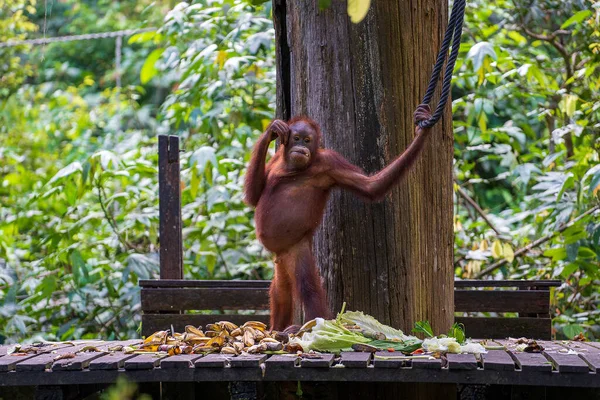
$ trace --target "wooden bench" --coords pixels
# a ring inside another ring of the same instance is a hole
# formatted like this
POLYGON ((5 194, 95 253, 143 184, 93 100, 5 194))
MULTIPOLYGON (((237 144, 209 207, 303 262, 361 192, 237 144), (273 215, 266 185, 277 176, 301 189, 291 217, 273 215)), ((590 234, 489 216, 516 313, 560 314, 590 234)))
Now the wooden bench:
MULTIPOLYGON (((142 334, 148 335, 156 331, 172 327, 177 331, 182 331, 186 324, 204 325, 221 320, 228 320, 238 324, 250 320, 268 321, 268 290, 270 281, 172 280, 143 280, 139 282, 141 287, 142 321, 142 334), (189 311, 200 311, 204 314, 185 314, 189 311)), ((466 315, 456 316, 456 321, 465 324, 467 336, 482 338, 519 337, 523 336, 548 340, 551 336, 550 299, 550 287, 559 285, 558 281, 466 281, 455 281, 455 312, 466 315), (493 314, 488 316, 471 316, 470 313, 488 313, 493 314), (517 313, 518 317, 504 317, 502 313, 517 313)))
MULTIPOLYGON (((237 323, 251 319, 268 322, 268 293, 269 281, 203 281, 183 280, 179 147, 179 137, 160 135, 159 140, 160 257, 160 280, 140 280, 142 311, 142 333, 146 335, 171 327, 180 332, 186 324, 203 325, 225 319, 237 323), (196 311, 201 313, 185 314, 190 311, 196 311)), ((469 337, 517 337, 524 336, 546 340, 551 338, 550 297, 550 288, 560 286, 560 281, 489 281, 464 280, 455 282, 455 303, 456 321, 464 324, 469 337), (515 313, 510 318, 503 313, 515 313)))

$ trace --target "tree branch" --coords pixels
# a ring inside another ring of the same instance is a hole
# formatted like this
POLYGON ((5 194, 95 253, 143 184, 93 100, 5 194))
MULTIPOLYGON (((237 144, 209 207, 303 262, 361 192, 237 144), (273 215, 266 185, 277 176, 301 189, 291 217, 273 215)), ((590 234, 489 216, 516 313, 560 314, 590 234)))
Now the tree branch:
MULTIPOLYGON (((549 241, 579 221, 600 209, 600 205, 596 205, 576 218, 560 227, 556 231, 551 233, 532 242, 528 245, 519 249, 514 252, 514 258, 518 257, 539 246, 549 241)), ((480 279, 484 276, 494 271, 509 262, 506 258, 491 265, 487 268, 479 272, 475 277, 475 279, 480 279)))
POLYGON ((498 236, 503 236, 500 232, 489 219, 486 214, 480 206, 468 195, 464 189, 457 184, 457 191, 466 201, 485 221, 488 225, 498 236))
POLYGON ((103 196, 106 197, 104 190, 101 184, 99 179, 96 180, 96 185, 98 192, 98 197, 101 208, 109 224, 119 240, 125 247, 135 251, 142 252, 142 250, 135 245, 129 242, 122 234, 118 229, 116 223, 113 216, 108 211, 104 203, 103 196))

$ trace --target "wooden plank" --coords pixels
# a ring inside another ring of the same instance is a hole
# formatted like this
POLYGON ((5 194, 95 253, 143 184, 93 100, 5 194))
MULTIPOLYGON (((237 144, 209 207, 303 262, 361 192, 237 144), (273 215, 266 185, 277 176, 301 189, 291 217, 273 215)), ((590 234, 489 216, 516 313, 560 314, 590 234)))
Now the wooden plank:
POLYGON ((233 310, 237 309, 252 310, 269 310, 269 290, 265 288, 264 289, 252 288, 145 288, 141 290, 141 300, 142 310, 163 311, 190 310, 211 310, 224 309, 233 310))
POLYGON ((411 363, 411 367, 414 369, 425 369, 440 370, 442 366, 442 362, 441 359, 437 358, 435 359, 413 359, 411 363))
POLYGON ((108 349, 113 348, 118 345, 127 346, 131 346, 143 342, 139 339, 132 339, 134 340, 110 342, 103 345, 95 346, 101 352, 89 352, 77 353, 74 358, 58 360, 52 364, 52 369, 54 372, 63 371, 69 371, 82 370, 88 367, 91 361, 104 356, 109 353, 108 349))
POLYGON ((590 368, 586 362, 576 354, 565 354, 557 352, 543 352, 553 363, 555 368, 561 373, 586 373, 590 372, 590 368))
POLYGON ((219 354, 210 354, 198 359, 194 363, 195 368, 223 368, 228 365, 230 356, 223 355, 219 354))
POLYGON ((0 345, 0 357, 7 355, 7 350, 12 346, 6 345, 0 345))
POLYGON ((579 357, 585 361, 589 366, 591 370, 597 373, 600 371, 600 349, 587 342, 569 341, 561 341, 560 344, 566 348, 577 352, 579 357))
POLYGON ((523 371, 544 372, 552 372, 553 367, 552 362, 545 357, 542 353, 528 353, 516 351, 517 343, 511 340, 502 340, 498 339, 494 341, 502 345, 504 345, 511 356, 515 361, 517 367, 523 371))
POLYGON ((513 352, 509 352, 514 356, 517 366, 523 371, 550 372, 552 371, 552 364, 543 354, 539 353, 535 353, 513 352))
POLYGON ((559 280, 454 280, 454 288, 483 287, 513 287, 522 288, 520 287, 528 288, 535 287, 539 288, 546 287, 559 287, 563 283, 559 280))
POLYGON ((151 354, 140 354, 135 357, 129 358, 124 361, 124 370, 150 370, 154 368, 159 366, 161 359, 167 357, 163 355, 151 354))
POLYGON ((493 371, 514 371, 516 367, 515 362, 511 356, 504 350, 488 350, 488 352, 482 354, 483 364, 484 370, 493 371))
POLYGON ((43 371, 51 368, 57 357, 75 353, 85 347, 92 345, 89 343, 82 343, 72 346, 67 346, 61 347, 49 353, 41 354, 36 357, 28 358, 16 364, 15 369, 18 372, 43 371))
POLYGON ((328 354, 322 353, 320 358, 302 358, 299 365, 303 368, 329 368, 332 364, 335 358, 334 354, 328 354))
POLYGON ((265 360, 265 365, 267 369, 274 369, 287 368, 285 369, 293 368, 299 365, 301 359, 296 355, 274 355, 265 360))
POLYGON ((403 354, 399 352, 393 352, 382 351, 374 353, 373 358, 373 366, 376 368, 395 368, 408 367, 411 365, 411 361, 403 358, 403 354))
POLYGON ((517 291, 511 290, 455 290, 454 294, 455 298, 455 311, 460 312, 507 312, 530 313, 549 313, 550 294, 549 291, 537 290, 517 291))
POLYGON ((183 279, 182 245, 181 208, 181 190, 179 156, 179 137, 173 136, 159 135, 159 215, 160 263, 160 279, 183 279))
POLYGON ((488 338, 525 337, 537 339, 550 339, 551 333, 551 318, 532 318, 528 317, 520 318, 504 318, 482 317, 455 317, 455 322, 464 324, 466 329, 466 333, 468 337, 488 338))
MULTIPOLYGON (((244 287, 269 288, 271 280, 193 280, 171 279, 162 279, 160 280, 140 280, 138 284, 142 287, 202 287, 206 288, 215 287, 244 287)), ((495 287, 501 287, 518 288, 522 287, 527 288, 535 287, 539 288, 548 287, 559 287, 562 281, 556 280, 542 280, 540 281, 532 280, 457 280, 453 283, 455 288, 495 287)))
POLYGON ((259 321, 269 324, 269 315, 263 315, 218 314, 205 315, 195 314, 194 315, 186 314, 142 314, 142 335, 147 336, 157 331, 170 329, 172 325, 176 332, 183 332, 186 325, 200 326, 204 327, 208 324, 223 320, 226 320, 238 325, 242 324, 248 321, 259 321))
POLYGON ((181 369, 194 368, 194 362, 203 356, 200 354, 181 354, 179 355, 171 356, 164 358, 160 360, 160 369, 181 369))
POLYGON ((340 364, 347 368, 367 368, 369 364, 373 354, 366 352, 341 352, 341 359, 340 364))
POLYGON ((162 279, 160 280, 139 280, 139 286, 143 288, 245 288, 268 289, 270 286, 271 280, 186 280, 180 279, 174 280, 162 279))
MULTIPOLYGON (((13 371, 18 363, 28 360, 41 355, 42 353, 37 354, 17 355, 15 354, 7 355, 3 357, 0 357, 0 372, 4 372, 13 371)), ((49 345, 40 348, 40 352, 42 348, 47 353, 56 350, 64 348, 71 348, 74 346, 70 344, 47 344, 49 345)))
POLYGON ((114 353, 108 354, 98 358, 91 360, 88 366, 90 371, 97 371, 116 370, 120 369, 124 367, 124 362, 129 359, 137 356, 134 354, 127 354, 120 352, 116 352, 114 353))
POLYGON ((474 354, 456 354, 448 353, 446 356, 448 360, 448 368, 451 370, 476 370, 478 366, 477 360, 474 354))
POLYGON ((252 355, 244 355, 233 357, 229 359, 229 365, 233 368, 256 368, 260 367, 260 365, 264 363, 268 356, 264 354, 254 354, 252 355))
POLYGON ((590 368, 586 362, 576 354, 568 354, 568 350, 559 344, 559 342, 541 341, 538 343, 545 348, 543 354, 553 363, 554 369, 562 373, 590 373, 590 368))

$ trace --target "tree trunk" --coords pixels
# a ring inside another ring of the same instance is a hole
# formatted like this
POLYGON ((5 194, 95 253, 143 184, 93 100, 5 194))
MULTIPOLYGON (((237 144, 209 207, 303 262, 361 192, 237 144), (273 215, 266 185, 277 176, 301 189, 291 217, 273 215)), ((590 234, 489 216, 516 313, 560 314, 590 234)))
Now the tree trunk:
MULTIPOLYGON (((413 112, 424 94, 447 23, 448 7, 446 0, 374 0, 367 16, 360 24, 352 24, 347 14, 345 1, 333 1, 328 9, 319 12, 316 0, 273 0, 277 47, 277 117, 286 119, 297 114, 306 114, 321 124, 324 136, 323 146, 335 150, 370 174, 384 167, 407 147, 414 138, 413 112)), ((443 119, 434 128, 431 139, 413 170, 381 203, 367 203, 350 193, 334 191, 328 204, 323 223, 315 238, 315 253, 325 285, 331 310, 337 313, 345 300, 348 310, 361 310, 410 334, 415 321, 429 319, 436 333, 446 332, 453 320, 453 274, 452 175, 453 139, 449 105, 443 119)))

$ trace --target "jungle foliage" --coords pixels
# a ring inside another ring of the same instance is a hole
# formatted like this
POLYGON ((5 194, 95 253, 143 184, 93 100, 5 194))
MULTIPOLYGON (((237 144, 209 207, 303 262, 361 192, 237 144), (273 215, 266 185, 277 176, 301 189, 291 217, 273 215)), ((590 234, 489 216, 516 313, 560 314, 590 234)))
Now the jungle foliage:
MULTIPOLYGON (((0 48, 0 343, 27 339, 124 338, 135 334, 140 321, 138 280, 158 275, 157 133, 177 134, 183 138, 182 177, 185 276, 189 279, 270 279, 271 261, 254 236, 252 210, 243 204, 241 186, 252 143, 274 116, 275 84, 274 35, 269 2, 242 0, 202 0, 192 3, 136 1, 62 1, 50 9, 34 0, 0 0, 0 41, 151 27, 157 30, 123 38, 121 68, 115 67, 116 39, 105 39, 0 48)), ((555 291, 554 321, 558 336, 572 337, 581 331, 592 337, 600 336, 598 308, 600 301, 600 224, 597 212, 600 187, 600 2, 587 0, 473 1, 468 3, 461 55, 455 69, 453 96, 455 144, 455 276, 462 278, 562 279, 565 285, 555 291), (541 238, 543 242, 520 254, 519 249, 541 238)))

